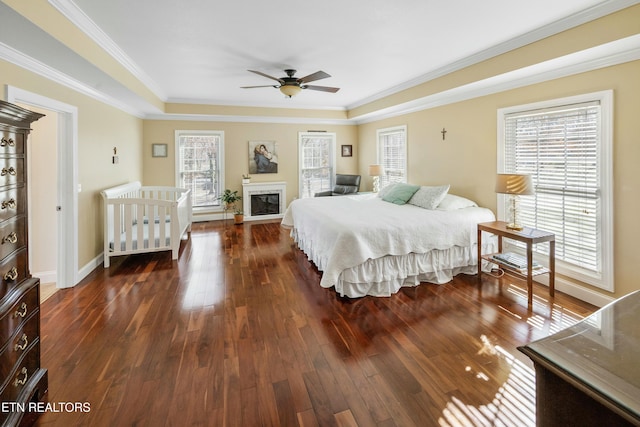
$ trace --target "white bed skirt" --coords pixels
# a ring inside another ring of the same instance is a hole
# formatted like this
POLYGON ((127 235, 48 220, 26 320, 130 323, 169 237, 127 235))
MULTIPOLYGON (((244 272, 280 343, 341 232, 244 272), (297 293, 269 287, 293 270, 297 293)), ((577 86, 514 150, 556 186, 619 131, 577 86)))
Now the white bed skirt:
MULTIPOLYGON (((401 287, 414 287, 423 282, 441 284, 449 282, 456 274, 477 274, 477 244, 469 247, 461 247, 457 246, 444 250, 435 250, 422 254, 411 253, 406 255, 392 256, 390 255, 375 259, 370 259, 359 265, 343 270, 339 276, 335 286, 336 291, 342 296, 356 298, 368 295, 375 296, 390 296, 399 291, 401 287)), ((300 248, 318 268, 322 269, 320 260, 315 260, 312 247, 305 247, 304 243, 297 240, 295 231, 292 236, 300 248)), ((483 238, 483 248, 482 253, 492 253, 497 251, 497 239, 489 238, 487 244, 483 238)), ((483 260, 483 270, 488 272, 491 268, 491 264, 483 260)))

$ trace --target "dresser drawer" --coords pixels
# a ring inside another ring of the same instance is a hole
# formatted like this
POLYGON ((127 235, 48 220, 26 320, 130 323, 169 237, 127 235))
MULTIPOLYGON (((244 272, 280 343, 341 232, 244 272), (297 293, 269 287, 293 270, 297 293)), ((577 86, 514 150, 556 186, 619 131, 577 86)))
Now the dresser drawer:
POLYGON ((26 218, 22 216, 20 217, 14 218, 0 225, 0 260, 4 259, 4 258, 20 248, 26 246, 26 218))
POLYGON ((33 343, 39 340, 39 309, 32 312, 26 322, 16 329, 14 333, 3 347, 0 348, 0 384, 4 382, 17 362, 28 350, 33 343))
POLYGON ((26 190, 24 186, 17 186, 19 187, 10 188, 0 192, 0 221, 4 221, 20 214, 24 214, 26 209, 26 190))
POLYGON ((0 158, 0 186, 16 184, 21 184, 25 182, 24 173, 24 158, 0 158))
POLYGON ((1 401, 6 402, 16 402, 18 397, 25 386, 29 381, 40 369, 40 342, 37 340, 27 347, 25 352, 11 371, 0 387, 1 401))
POLYGON ((27 248, 23 248, 0 261, 0 297, 4 296, 13 289, 21 282, 27 278, 28 271, 27 258, 27 248))
POLYGON ((40 282, 36 278, 20 284, 19 289, 16 289, 9 297, 3 298, 3 302, 0 306, 2 315, 0 318, 0 346, 3 347, 14 334, 17 329, 22 327, 23 324, 30 318, 32 313, 39 311, 39 287, 36 285, 40 282), (15 295, 19 295, 13 302, 9 299, 15 295), (19 296, 20 292, 25 293, 19 296))
POLYGON ((24 139, 25 135, 21 133, 17 133, 5 130, 0 130, 0 156, 7 155, 23 155, 25 151, 24 150, 24 139))

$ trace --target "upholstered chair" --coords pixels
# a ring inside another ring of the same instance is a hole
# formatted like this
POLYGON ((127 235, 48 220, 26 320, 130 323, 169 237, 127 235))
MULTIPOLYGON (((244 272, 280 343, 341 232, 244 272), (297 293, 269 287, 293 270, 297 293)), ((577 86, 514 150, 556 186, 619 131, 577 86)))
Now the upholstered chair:
POLYGON ((361 179, 361 175, 336 174, 335 187, 331 190, 315 193, 315 197, 328 196, 336 196, 349 194, 353 194, 358 193, 361 179))

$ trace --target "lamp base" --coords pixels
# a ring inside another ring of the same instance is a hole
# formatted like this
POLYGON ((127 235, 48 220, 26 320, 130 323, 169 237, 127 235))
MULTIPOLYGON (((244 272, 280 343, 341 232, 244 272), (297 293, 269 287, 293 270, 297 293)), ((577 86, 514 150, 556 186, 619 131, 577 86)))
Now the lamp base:
POLYGON ((374 176, 373 179, 373 191, 374 193, 378 193, 379 191, 379 181, 380 181, 378 176, 374 176))
POLYGON ((510 230, 521 231, 525 228, 524 227, 518 224, 511 223, 506 225, 506 228, 510 230))

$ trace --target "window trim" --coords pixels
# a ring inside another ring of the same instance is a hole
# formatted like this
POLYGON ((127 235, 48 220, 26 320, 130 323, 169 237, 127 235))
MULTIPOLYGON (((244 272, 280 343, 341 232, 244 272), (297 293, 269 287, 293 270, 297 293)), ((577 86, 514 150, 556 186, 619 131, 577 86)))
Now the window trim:
POLYGON ((303 182, 302 175, 303 157, 302 142, 303 138, 310 136, 328 136, 332 138, 329 158, 330 156, 331 164, 330 185, 328 190, 333 189, 335 183, 335 179, 337 163, 337 155, 336 151, 337 141, 337 136, 336 132, 302 131, 298 133, 298 197, 303 199, 303 182))
MULTIPOLYGON (((613 96, 613 90, 597 92, 498 109, 497 116, 497 173, 503 173, 505 166, 505 115, 539 109, 544 109, 564 105, 599 101, 601 107, 600 142, 598 163, 600 175, 601 213, 600 221, 601 231, 601 273, 597 274, 556 259, 556 272, 607 291, 614 292, 614 273, 613 242, 614 238, 613 219, 613 96)), ((499 219, 504 219, 507 215, 505 207, 506 196, 497 194, 497 215, 499 219)))
MULTIPOLYGON (((219 167, 219 179, 220 187, 222 191, 225 189, 225 156, 224 131, 218 130, 175 130, 174 149, 174 166, 175 172, 174 181, 176 186, 180 187, 180 169, 179 165, 180 157, 180 150, 179 143, 180 137, 186 135, 209 136, 220 136, 220 143, 219 152, 221 161, 219 167)), ((191 211, 199 213, 206 213, 223 212, 222 203, 218 206, 193 207, 191 211)))
MULTIPOLYGON (((376 132, 376 161, 378 164, 382 164, 381 145, 381 136, 384 134, 392 133, 401 131, 404 135, 404 161, 403 165, 404 174, 402 182, 404 183, 408 182, 408 142, 407 125, 397 125, 392 127, 377 129, 376 132)), ((380 188, 384 187, 384 181, 381 176, 380 183, 380 188)))

